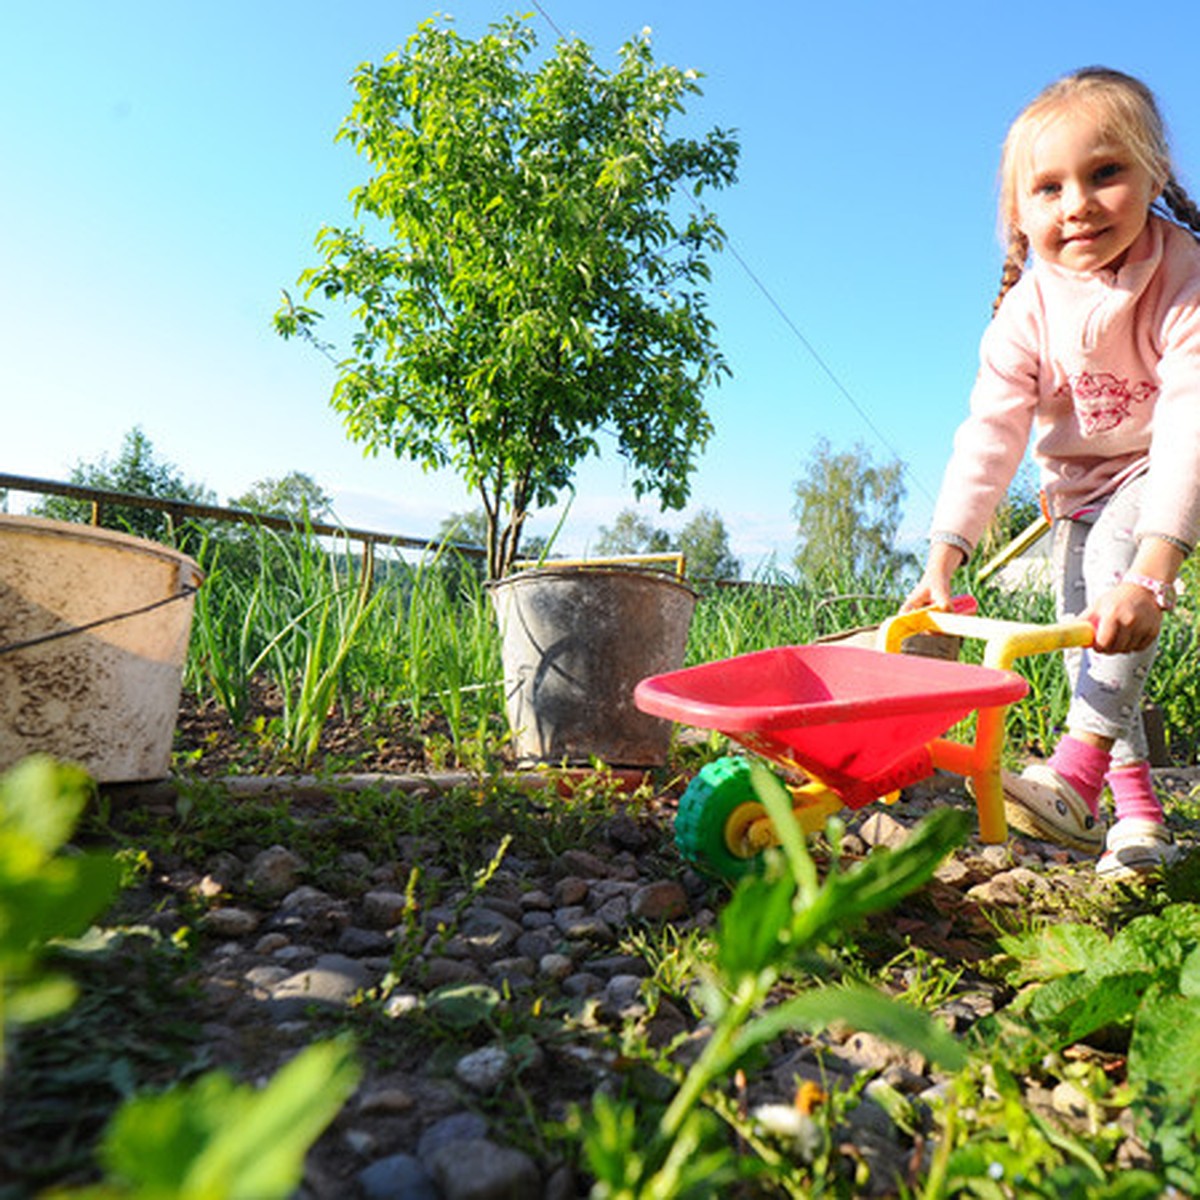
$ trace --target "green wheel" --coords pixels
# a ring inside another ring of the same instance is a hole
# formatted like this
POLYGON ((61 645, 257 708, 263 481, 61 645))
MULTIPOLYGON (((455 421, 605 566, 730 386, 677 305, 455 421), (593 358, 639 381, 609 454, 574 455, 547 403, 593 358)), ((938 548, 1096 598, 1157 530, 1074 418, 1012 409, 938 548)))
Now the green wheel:
POLYGON ((700 771, 681 797, 674 825, 676 843, 684 858, 702 871, 727 879, 735 879, 757 869, 761 859, 761 850, 749 850, 743 835, 750 824, 766 815, 753 790, 749 763, 745 758, 729 756, 713 761, 700 771))

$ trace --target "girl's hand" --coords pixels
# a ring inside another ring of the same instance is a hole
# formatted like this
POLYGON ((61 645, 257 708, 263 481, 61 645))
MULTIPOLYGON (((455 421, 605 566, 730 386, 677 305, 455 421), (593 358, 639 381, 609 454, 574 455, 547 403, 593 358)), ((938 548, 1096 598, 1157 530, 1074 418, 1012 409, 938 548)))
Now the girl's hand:
POLYGON ((905 600, 900 609, 902 613, 912 611, 919 608, 932 606, 944 610, 949 610, 951 606, 951 580, 954 570, 963 563, 964 556, 961 550, 947 543, 935 543, 932 547, 921 579, 905 600))
POLYGON ((1091 622, 1095 630, 1093 648, 1102 653, 1124 653, 1141 651, 1151 646, 1158 635, 1162 621, 1162 612, 1150 591, 1134 583, 1119 583, 1101 595, 1083 615, 1083 619, 1091 622))

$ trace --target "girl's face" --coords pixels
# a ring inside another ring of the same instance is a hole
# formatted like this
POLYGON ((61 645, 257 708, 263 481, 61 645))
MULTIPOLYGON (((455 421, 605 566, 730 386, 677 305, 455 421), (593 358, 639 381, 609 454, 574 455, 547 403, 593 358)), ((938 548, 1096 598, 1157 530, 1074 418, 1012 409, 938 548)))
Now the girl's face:
POLYGON ((1032 135, 1028 165, 1018 191, 1018 222, 1036 255, 1054 265, 1085 272, 1119 268, 1147 221, 1149 206, 1163 186, 1120 144, 1107 137, 1087 113, 1066 113, 1051 119, 1032 135))

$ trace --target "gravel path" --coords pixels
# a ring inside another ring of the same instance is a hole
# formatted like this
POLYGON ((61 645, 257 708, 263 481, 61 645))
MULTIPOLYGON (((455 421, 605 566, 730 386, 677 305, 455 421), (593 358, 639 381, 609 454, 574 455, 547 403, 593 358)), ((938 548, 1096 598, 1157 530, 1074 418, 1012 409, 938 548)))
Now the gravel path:
MULTIPOLYGON (((140 910, 140 919, 168 934, 199 915, 197 1015, 209 1060, 245 1078, 264 1078, 304 1045, 348 1020, 363 1020, 362 997, 372 997, 362 1085, 311 1153, 300 1200, 364 1197, 374 1200, 486 1200, 505 1197, 557 1200, 587 1193, 559 1147, 535 1132, 546 1121, 561 1121, 598 1086, 613 1086, 627 1066, 613 1050, 616 1030, 637 1023, 656 1047, 690 1033, 696 1021, 684 999, 645 990, 651 968, 632 934, 669 925, 680 937, 712 927, 725 890, 680 865, 670 847, 670 797, 646 808, 611 814, 587 844, 550 857, 508 852, 478 895, 450 884, 457 848, 435 837, 397 837, 393 844, 344 849, 316 887, 309 865, 292 845, 272 842, 221 849, 191 868, 165 854, 128 904, 140 910), (452 985, 487 985, 501 998, 492 1021, 436 1029, 427 1002, 452 985), (414 911, 405 891, 415 865, 427 881, 444 881, 437 904, 414 911), (412 951, 398 961, 399 943, 412 951)), ((1037 842, 1013 840, 1002 846, 969 845, 942 865, 922 904, 889 916, 888 935, 961 964, 963 975, 937 1011, 952 1030, 963 1032, 1000 1002, 996 987, 971 969, 994 935, 986 910, 1054 910, 1071 893, 1096 886, 1082 856, 1037 842)), ((860 1071, 910 1096, 933 1096, 944 1084, 920 1057, 849 1029, 780 1039, 767 1067, 746 1083, 746 1105, 790 1104, 800 1080, 850 1083, 860 1071)), ((228 778, 219 784, 231 805, 284 798, 311 823, 326 821, 330 789, 426 790, 430 797, 467 777, 349 776, 337 780, 228 778)), ((967 805, 958 779, 935 780, 894 806, 874 805, 848 817, 847 856, 897 843, 933 804, 967 805)), ((846 1132, 882 1194, 892 1190, 911 1147, 867 1088, 846 1132)), ((173 787, 165 785, 122 790, 116 810, 169 817, 177 803, 173 787)), ((1200 772, 1159 772, 1162 789, 1188 795, 1200 772)), ((1032 1096, 1030 1100, 1059 1113, 1071 1097, 1032 1096)))

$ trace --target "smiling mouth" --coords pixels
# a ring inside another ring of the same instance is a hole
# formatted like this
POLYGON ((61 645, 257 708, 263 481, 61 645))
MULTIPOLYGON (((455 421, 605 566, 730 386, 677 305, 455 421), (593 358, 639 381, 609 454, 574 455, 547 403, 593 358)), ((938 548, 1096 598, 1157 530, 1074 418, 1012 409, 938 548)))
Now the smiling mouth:
POLYGON ((1107 232, 1107 229, 1098 229, 1081 232, 1076 232, 1064 236, 1064 242, 1068 244, 1088 244, 1098 240, 1107 232))

